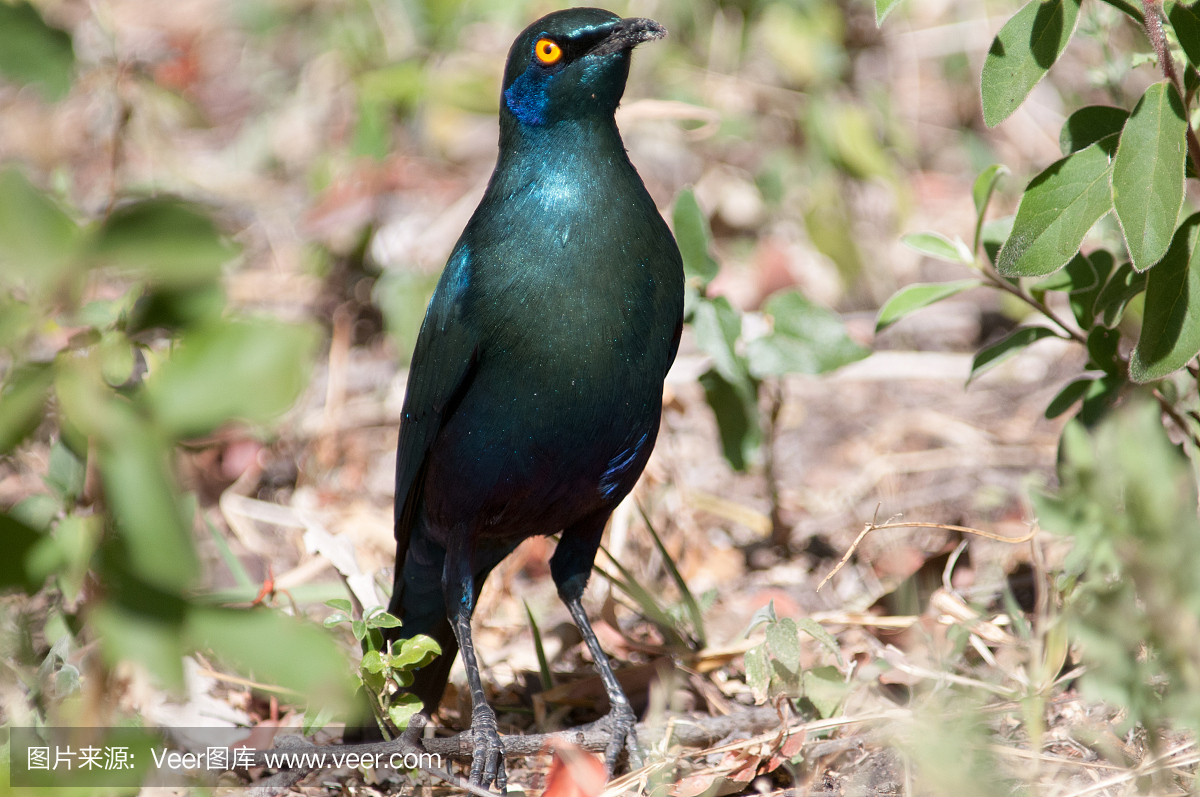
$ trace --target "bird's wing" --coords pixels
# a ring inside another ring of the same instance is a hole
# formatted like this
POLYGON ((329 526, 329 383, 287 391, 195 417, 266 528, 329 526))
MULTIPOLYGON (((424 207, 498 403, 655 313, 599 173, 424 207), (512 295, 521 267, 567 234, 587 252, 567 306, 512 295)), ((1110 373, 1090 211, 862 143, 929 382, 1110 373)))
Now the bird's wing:
POLYGON ((441 428, 470 385, 478 355, 479 335, 464 314, 464 305, 470 273, 470 259, 466 247, 460 244, 450 259, 432 298, 413 354, 403 407, 397 455, 395 506, 395 533, 397 541, 397 561, 402 562, 414 520, 430 450, 441 428))

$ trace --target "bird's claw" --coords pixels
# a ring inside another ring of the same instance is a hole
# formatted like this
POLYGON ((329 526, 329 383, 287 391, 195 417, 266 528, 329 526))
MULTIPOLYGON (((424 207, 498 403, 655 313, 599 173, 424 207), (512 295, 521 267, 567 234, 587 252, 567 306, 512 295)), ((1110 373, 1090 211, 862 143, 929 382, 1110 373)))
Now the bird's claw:
POLYGON ((605 750, 605 761, 606 777, 611 778, 622 749, 627 751, 630 769, 635 770, 641 768, 643 761, 636 733, 636 715, 627 703, 614 704, 609 713, 589 726, 590 729, 605 730, 610 733, 610 740, 605 750))
POLYGON ((498 729, 494 711, 486 704, 473 711, 471 727, 473 739, 473 748, 470 780, 472 784, 488 788, 493 782, 499 792, 504 793, 507 788, 507 777, 504 758, 504 749, 498 729))

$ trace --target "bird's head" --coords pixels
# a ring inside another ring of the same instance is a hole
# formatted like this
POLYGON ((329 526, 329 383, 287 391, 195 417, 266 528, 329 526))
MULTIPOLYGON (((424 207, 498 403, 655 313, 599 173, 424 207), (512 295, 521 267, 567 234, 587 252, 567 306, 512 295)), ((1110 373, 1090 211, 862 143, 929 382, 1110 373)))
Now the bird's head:
POLYGON ((545 126, 561 120, 601 115, 612 116, 623 93, 628 73, 630 52, 638 43, 664 37, 666 30, 653 20, 638 18, 623 19, 607 11, 594 8, 573 8, 548 14, 526 28, 513 44, 506 65, 501 116, 508 114, 523 126, 545 126))

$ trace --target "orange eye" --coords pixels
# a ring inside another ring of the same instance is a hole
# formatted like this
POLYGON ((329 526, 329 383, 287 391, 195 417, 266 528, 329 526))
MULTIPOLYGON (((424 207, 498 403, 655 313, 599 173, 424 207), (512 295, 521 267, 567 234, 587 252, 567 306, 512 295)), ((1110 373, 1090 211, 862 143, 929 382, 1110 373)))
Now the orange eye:
POLYGON ((551 65, 557 63, 561 58, 563 54, 561 47, 551 39, 543 38, 538 41, 535 46, 535 54, 540 63, 544 65, 551 65))

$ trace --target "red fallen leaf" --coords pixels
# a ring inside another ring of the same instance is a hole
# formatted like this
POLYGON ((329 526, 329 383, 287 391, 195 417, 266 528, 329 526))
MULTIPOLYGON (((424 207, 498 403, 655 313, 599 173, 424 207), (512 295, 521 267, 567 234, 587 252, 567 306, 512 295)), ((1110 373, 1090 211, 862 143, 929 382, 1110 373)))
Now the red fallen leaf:
POLYGON ((780 748, 770 759, 766 767, 766 772, 772 772, 784 763, 795 757, 802 750, 807 734, 805 730, 789 735, 784 741, 780 748))
POLYGON ((761 757, 751 756, 739 758, 736 753, 729 753, 717 767, 697 773, 681 780, 672 787, 670 794, 674 797, 722 797, 742 791, 749 782, 756 776, 761 757))
POLYGON ((598 757, 571 743, 560 740, 552 740, 554 753, 549 772, 546 777, 543 797, 597 797, 604 789, 606 778, 604 766, 598 757))

